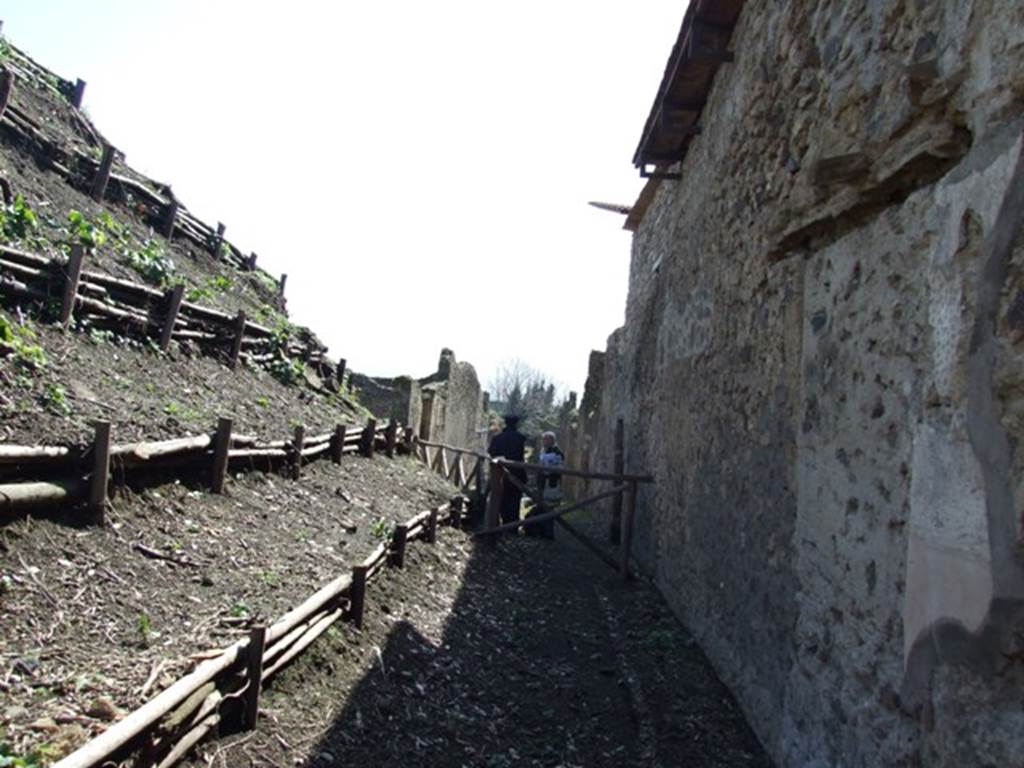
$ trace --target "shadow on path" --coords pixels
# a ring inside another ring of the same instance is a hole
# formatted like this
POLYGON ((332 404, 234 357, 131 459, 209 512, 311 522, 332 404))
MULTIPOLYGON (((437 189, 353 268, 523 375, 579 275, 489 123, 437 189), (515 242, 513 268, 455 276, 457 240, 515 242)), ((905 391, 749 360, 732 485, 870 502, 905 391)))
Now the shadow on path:
MULTIPOLYGON (((420 544, 410 547, 405 571, 390 571, 369 590, 367 610, 389 625, 375 665, 352 689, 343 706, 306 761, 307 768, 325 768, 330 765, 407 766, 771 766, 734 701, 688 632, 674 619, 658 594, 646 584, 623 585, 614 572, 561 532, 557 541, 506 536, 496 552, 462 543, 462 559, 420 544), (462 566, 461 583, 448 612, 416 602, 417 590, 434 587, 422 583, 429 558, 449 578, 462 566)), ((445 531, 442 543, 463 537, 462 533, 445 531)))

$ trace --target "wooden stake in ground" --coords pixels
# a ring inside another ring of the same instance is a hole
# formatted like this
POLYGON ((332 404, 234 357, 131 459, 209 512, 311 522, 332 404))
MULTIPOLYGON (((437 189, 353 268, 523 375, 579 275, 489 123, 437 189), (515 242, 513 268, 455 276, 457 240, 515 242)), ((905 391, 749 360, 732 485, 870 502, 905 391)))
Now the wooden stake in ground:
POLYGON ((342 459, 346 434, 346 428, 344 424, 337 424, 332 440, 331 448, 332 462, 336 464, 340 464, 342 459))
POLYGON ((102 158, 93 181, 91 192, 91 197, 98 202, 102 202, 104 197, 114 161, 116 151, 113 146, 108 143, 104 145, 102 158))
POLYGON ((336 366, 335 373, 337 384, 339 391, 343 388, 346 369, 346 359, 342 358, 338 362, 336 366))
POLYGON ((94 461, 89 494, 89 510, 97 517, 99 522, 103 522, 108 497, 107 492, 110 470, 111 430, 111 422, 101 421, 95 424, 93 448, 94 461))
MULTIPOLYGON (((497 529, 501 518, 502 498, 504 491, 505 471, 501 466, 490 462, 490 485, 488 501, 486 508, 484 525, 485 529, 497 529)), ((485 539, 491 547, 496 546, 497 540, 495 536, 490 536, 485 539)))
POLYGON ((246 316, 244 310, 239 310, 235 320, 234 336, 230 362, 230 367, 232 370, 237 369, 240 357, 241 350, 245 332, 246 316))
POLYGON ((392 542, 391 562, 394 567, 399 568, 404 568, 404 559, 409 527, 404 523, 396 525, 393 535, 392 542))
POLYGON ((171 342, 173 330, 179 314, 181 305, 184 295, 184 284, 178 284, 168 291, 166 296, 167 306, 167 313, 165 319, 164 326, 161 333, 160 348, 163 351, 167 351, 171 342))
POLYGON ((393 417, 389 421, 385 435, 386 437, 386 443, 385 452, 388 458, 393 458, 394 456, 397 443, 398 425, 397 421, 393 417))
POLYGON ((437 538, 438 508, 435 507, 430 510, 430 515, 428 519, 425 533, 426 541, 432 544, 436 543, 437 538))
POLYGON ((215 259, 219 259, 220 252, 222 243, 223 243, 226 227, 223 223, 218 222, 215 236, 214 237, 211 242, 211 252, 215 259))
POLYGON ((349 593, 350 603, 350 618, 357 628, 362 628, 365 603, 365 597, 368 568, 365 564, 357 564, 352 567, 352 575, 349 593))
POLYGON ((80 78, 77 78, 70 96, 70 102, 73 107, 77 109, 81 108, 83 102, 86 86, 86 82, 80 78))
POLYGON ((71 318, 76 301, 84 257, 84 247, 76 242, 72 247, 64 275, 64 288, 60 316, 60 325, 66 328, 71 318))
POLYGON ((162 225, 162 233, 168 241, 173 240, 174 229, 179 208, 179 203, 170 187, 167 187, 167 193, 169 200, 165 209, 162 225))
POLYGON ((361 436, 360 448, 361 454, 368 458, 373 458, 375 446, 376 420, 372 418, 369 418, 361 436))
POLYGON ((13 89, 14 76, 9 70, 0 71, 0 118, 2 118, 10 99, 13 89))
MULTIPOLYGON (((624 473, 624 422, 621 418, 616 421, 614 437, 613 473, 620 475, 624 473)), ((621 534, 623 499, 621 493, 612 499, 612 514, 609 535, 610 543, 619 544, 621 540, 621 534)))
POLYGON ((292 443, 292 476, 295 481, 301 478, 302 459, 302 452, 304 448, 305 440, 305 429, 304 425, 297 425, 294 430, 294 435, 292 443))
POLYGON ((249 643, 246 653, 247 681, 248 687, 245 694, 242 726, 247 730, 254 730, 257 724, 263 665, 263 659, 267 628, 263 626, 255 626, 250 631, 249 643))
POLYGON ((223 492, 230 448, 233 423, 232 418, 221 417, 218 422, 215 445, 211 489, 213 493, 219 494, 223 492))

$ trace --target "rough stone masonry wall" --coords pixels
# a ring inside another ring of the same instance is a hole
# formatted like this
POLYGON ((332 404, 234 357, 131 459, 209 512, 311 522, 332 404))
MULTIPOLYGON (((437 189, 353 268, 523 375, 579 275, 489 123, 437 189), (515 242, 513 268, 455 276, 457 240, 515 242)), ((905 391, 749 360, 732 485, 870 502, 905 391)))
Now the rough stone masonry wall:
POLYGON ((627 420, 627 465, 655 472, 658 482, 641 493, 637 554, 739 697, 759 735, 781 766, 1014 766, 1024 760, 1024 577, 1020 523, 1024 502, 1024 252, 1019 231, 1024 217, 1024 5, 1017 0, 748 1, 732 39, 736 62, 721 68, 703 115, 703 130, 679 168, 683 181, 662 183, 635 236, 625 326, 608 341, 591 464, 610 465, 613 419, 627 420))

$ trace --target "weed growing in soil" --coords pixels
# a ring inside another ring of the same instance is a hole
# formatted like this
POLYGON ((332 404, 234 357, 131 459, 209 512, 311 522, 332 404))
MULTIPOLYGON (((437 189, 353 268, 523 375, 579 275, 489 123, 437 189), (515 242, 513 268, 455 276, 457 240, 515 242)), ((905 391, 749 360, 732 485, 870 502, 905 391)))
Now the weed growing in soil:
POLYGON ((148 646, 151 640, 159 636, 159 634, 153 630, 151 620, 147 613, 141 612, 137 619, 137 628, 140 640, 141 646, 148 646))
POLYGON ((291 385, 297 383, 304 377, 305 371, 305 364, 301 360, 282 357, 278 357, 270 362, 269 367, 270 373, 282 383, 286 385, 291 385))
POLYGON ((102 228, 91 222, 80 212, 76 210, 70 210, 68 217, 68 223, 67 227, 69 244, 78 244, 90 248, 95 248, 103 245, 106 241, 106 233, 102 228))
POLYGON ((26 202, 21 194, 17 194, 13 202, 0 208, 0 226, 5 242, 24 241, 30 242, 34 239, 33 234, 38 228, 39 217, 26 202))
POLYGON ((173 401, 166 404, 163 409, 165 414, 169 416, 176 416, 180 414, 181 410, 181 406, 176 402, 173 401))
POLYGON ((67 392, 65 388, 59 384, 49 383, 46 387, 40 397, 40 401, 45 408, 58 415, 67 417, 71 415, 72 409, 67 397, 67 392))
POLYGON ((230 279, 222 275, 218 275, 208 279, 204 286, 191 288, 186 294, 186 300, 193 302, 214 298, 219 294, 223 294, 230 290, 232 284, 230 279))
POLYGON ((385 518, 381 517, 376 520, 370 527, 370 532, 375 538, 382 539, 389 538, 393 532, 393 526, 392 522, 385 518))
POLYGON ((255 401, 256 405, 262 408, 268 408, 270 404, 268 396, 261 396, 256 397, 255 401))
POLYGON ((32 329, 24 325, 15 323, 7 314, 0 312, 0 349, 4 350, 13 355, 15 361, 20 367, 34 370, 46 364, 46 358, 42 347, 35 343, 36 335, 32 329))
POLYGON ((6 743, 0 743, 0 768, 40 768, 44 765, 43 758, 38 751, 34 751, 26 755, 22 756, 16 755, 6 743))
POLYGON ((113 331, 94 328, 90 328, 89 333, 89 340, 93 343, 98 345, 106 343, 114 343, 116 336, 113 331))
POLYGON ((240 599, 232 605, 230 612, 231 616, 235 618, 242 618, 250 615, 250 608, 244 600, 240 599))
POLYGON ((134 270, 147 282, 164 288, 171 283, 174 275, 175 267, 171 258, 164 254, 158 243, 148 239, 140 249, 127 252, 127 263, 134 270))

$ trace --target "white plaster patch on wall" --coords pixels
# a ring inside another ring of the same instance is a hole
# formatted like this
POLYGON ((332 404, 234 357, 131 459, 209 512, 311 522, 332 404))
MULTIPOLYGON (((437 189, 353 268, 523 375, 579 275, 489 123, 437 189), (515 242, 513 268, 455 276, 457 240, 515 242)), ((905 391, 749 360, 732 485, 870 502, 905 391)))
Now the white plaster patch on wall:
POLYGON ((958 364, 958 351, 962 332, 960 276, 950 270, 932 269, 929 274, 929 294, 928 317, 932 332, 931 339, 933 367, 933 379, 940 395, 950 398, 953 394, 954 380, 958 364))
POLYGON ((712 330, 711 321, 714 303, 712 293, 706 287, 698 286, 692 290, 684 301, 680 301, 674 296, 669 294, 658 333, 657 346, 657 364, 659 369, 663 370, 674 362, 691 358, 702 353, 710 345, 712 330))
POLYGON ((987 612, 993 590, 983 477, 965 433, 923 424, 915 429, 912 465, 910 526, 904 611, 904 661, 919 634, 937 620, 958 620, 971 631, 977 628, 987 612))
POLYGON ((928 312, 932 335, 933 380, 941 396, 956 397, 955 384, 959 367, 967 365, 960 352, 967 347, 960 342, 969 329, 963 327, 963 290, 974 291, 974 285, 963 285, 964 273, 953 264, 959 246, 961 221, 968 207, 981 217, 986 232, 993 225, 1023 143, 1019 138, 1006 153, 983 169, 972 173, 956 183, 939 185, 935 193, 935 202, 929 227, 938 233, 936 245, 930 256, 928 312))

